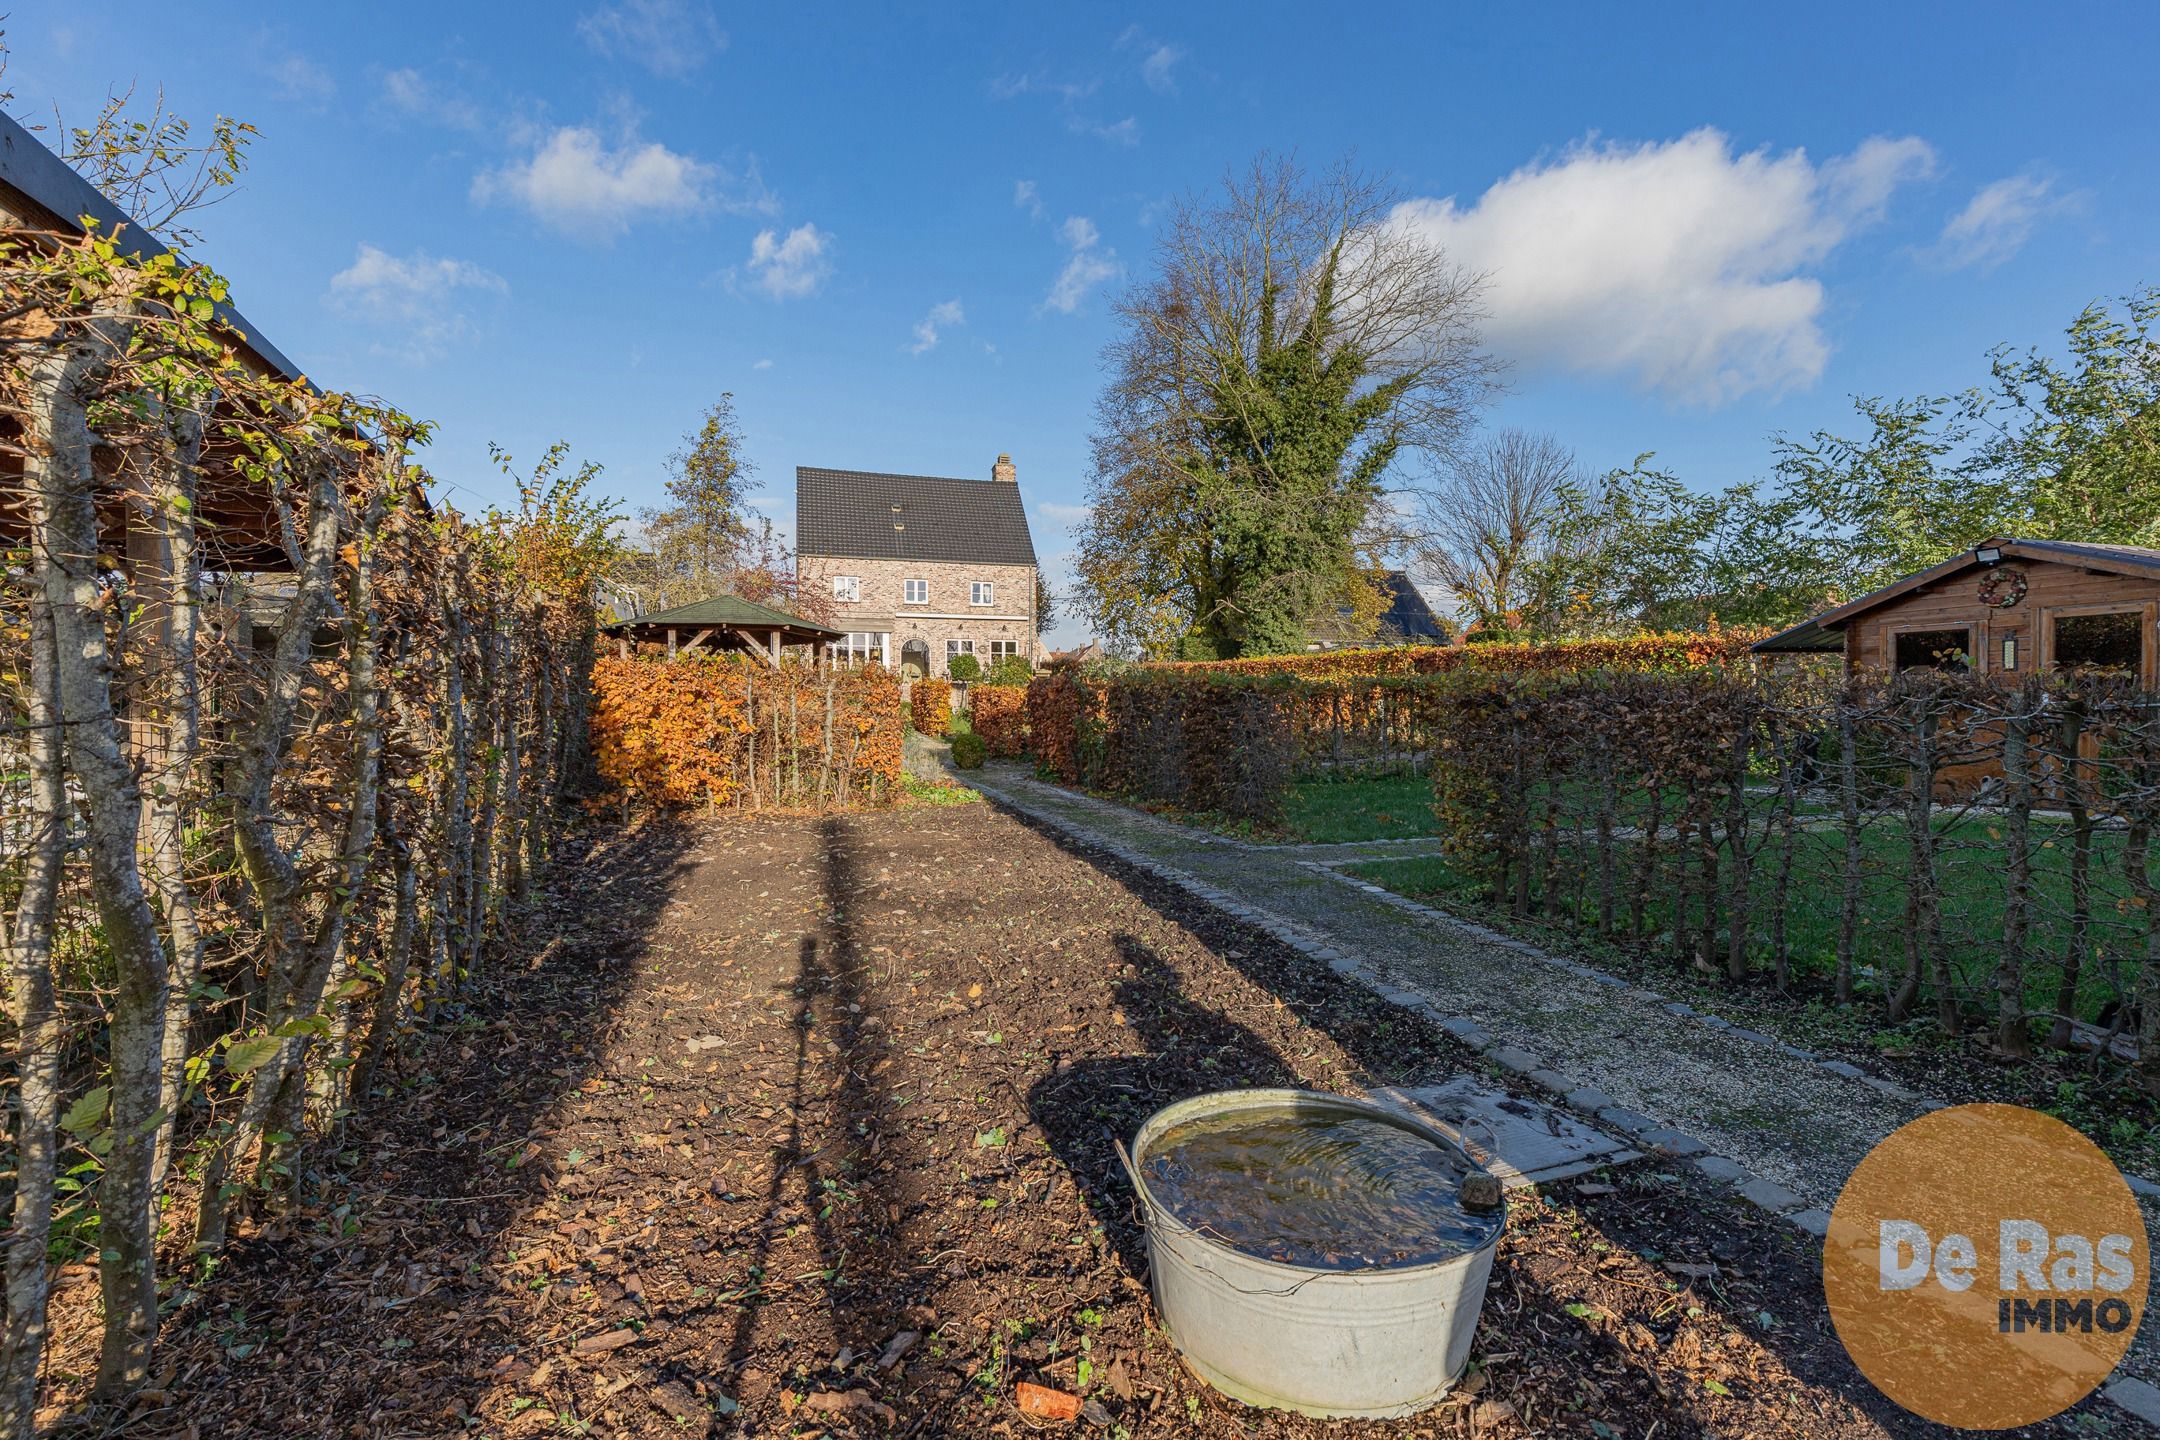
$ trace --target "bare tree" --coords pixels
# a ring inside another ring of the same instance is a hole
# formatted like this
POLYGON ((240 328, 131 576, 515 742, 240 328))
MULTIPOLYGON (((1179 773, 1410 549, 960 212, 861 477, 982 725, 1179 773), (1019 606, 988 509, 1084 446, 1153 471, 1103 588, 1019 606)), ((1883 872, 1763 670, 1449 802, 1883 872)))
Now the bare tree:
POLYGON ((1319 594, 1353 584, 1361 567, 1357 544, 1404 451, 1447 454, 1488 390, 1494 367, 1477 345, 1479 281, 1419 236, 1389 223, 1397 198, 1385 184, 1343 166, 1314 177, 1288 159, 1261 157, 1214 195, 1180 201, 1162 227, 1155 272, 1117 302, 1121 331, 1104 352, 1110 380, 1098 403, 1091 518, 1081 534, 1082 609, 1114 640, 1160 644, 1167 632, 1192 631, 1234 651, 1264 648, 1302 624, 1319 594))
POLYGON ((1554 438, 1511 429, 1497 433, 1447 466, 1437 487, 1419 498, 1422 522, 1415 547, 1419 561, 1445 585, 1466 622, 1501 628, 1535 627, 1557 599, 1544 593, 1556 545, 1562 543, 1556 524, 1565 491, 1587 483, 1574 453, 1554 438))

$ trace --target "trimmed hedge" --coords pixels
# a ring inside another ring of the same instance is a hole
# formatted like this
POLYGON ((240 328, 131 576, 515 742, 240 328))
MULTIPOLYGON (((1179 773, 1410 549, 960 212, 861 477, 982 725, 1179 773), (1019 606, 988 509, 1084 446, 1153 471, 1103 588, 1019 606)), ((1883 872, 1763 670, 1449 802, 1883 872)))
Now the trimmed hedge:
POLYGON ((951 730, 951 702, 952 688, 949 682, 941 678, 923 677, 911 682, 911 713, 913 726, 920 735, 941 738, 951 730))
POLYGON ((1028 746, 1027 686, 979 682, 969 687, 968 711, 972 729, 983 738, 990 754, 1002 758, 1012 758, 1026 753, 1028 746))

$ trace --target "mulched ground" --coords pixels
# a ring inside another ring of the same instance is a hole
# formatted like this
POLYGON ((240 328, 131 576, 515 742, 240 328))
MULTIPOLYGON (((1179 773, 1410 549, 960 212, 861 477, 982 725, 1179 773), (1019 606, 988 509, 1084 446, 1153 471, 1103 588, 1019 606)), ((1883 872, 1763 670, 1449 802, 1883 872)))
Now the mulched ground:
POLYGON ((1289 1083, 1336 1089, 1437 1079, 1480 1063, 1434 1030, 1259 935, 978 804, 860 816, 674 825, 596 834, 584 859, 570 861, 462 1025, 445 1027, 399 1071, 397 1101, 351 1143, 318 1201, 245 1237, 219 1276, 174 1301, 156 1384, 125 1428, 154 1436, 1015 1435, 1041 1427, 1014 1404, 1021 1380, 1086 1395, 1085 1434, 1214 1436, 1852 1436, 1930 1432, 1873 1395, 1829 1334, 1815 1262, 1792 1232, 1679 1176, 1640 1165, 1513 1203, 1469 1375, 1457 1400, 1406 1422, 1330 1425, 1227 1403, 1182 1370, 1147 1300, 1144 1247, 1111 1143, 1168 1100, 1218 1087, 1289 1083))

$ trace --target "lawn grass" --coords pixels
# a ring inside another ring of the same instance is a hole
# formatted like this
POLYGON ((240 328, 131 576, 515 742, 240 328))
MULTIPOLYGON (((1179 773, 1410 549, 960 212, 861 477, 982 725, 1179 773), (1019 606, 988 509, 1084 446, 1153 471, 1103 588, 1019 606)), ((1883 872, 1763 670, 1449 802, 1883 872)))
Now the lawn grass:
POLYGON ((1284 830, 1288 838, 1298 843, 1337 843, 1430 836, 1438 833, 1438 822, 1432 811, 1433 797, 1430 778, 1422 775, 1391 775, 1332 777, 1294 782, 1284 801, 1284 830))
MULTIPOLYGON (((1957 985, 1975 1003, 1991 986, 2001 952, 2006 903, 2006 864, 1997 820, 1975 816, 1935 821, 1942 932, 1957 985)), ((2145 919, 2123 877, 2124 835, 2102 830, 2094 836, 2086 952, 2074 1013, 2090 1021, 2128 988, 2143 940, 2145 919)), ((1841 920, 1845 857, 1843 831, 1823 827, 1798 833, 1783 918, 1793 971, 1798 976, 1834 977, 1841 920)), ((1903 974, 1911 844, 1904 824, 1887 820, 1863 832, 1860 925, 1854 963, 1875 968, 1887 985, 1903 974)), ((2027 1000, 2034 1010, 2053 1009, 2060 961, 2079 943, 2072 931, 2068 826, 2036 822, 2033 829, 2033 911, 2027 949, 2027 1000)), ((1447 907, 1483 904, 1482 886, 1443 856, 1366 861, 1349 872, 1389 889, 1447 907)), ((1756 853, 1750 890, 1749 947, 1758 967, 1768 968, 1773 946, 1775 843, 1756 853)), ((1554 901, 1562 923, 1589 930, 1596 922, 1595 857, 1585 853, 1582 884, 1563 877, 1554 901)), ((1648 934, 1669 937, 1678 887, 1664 883, 1652 887, 1643 912, 1648 934)), ((1620 864, 1632 867, 1639 854, 1634 842, 1619 843, 1620 864)))

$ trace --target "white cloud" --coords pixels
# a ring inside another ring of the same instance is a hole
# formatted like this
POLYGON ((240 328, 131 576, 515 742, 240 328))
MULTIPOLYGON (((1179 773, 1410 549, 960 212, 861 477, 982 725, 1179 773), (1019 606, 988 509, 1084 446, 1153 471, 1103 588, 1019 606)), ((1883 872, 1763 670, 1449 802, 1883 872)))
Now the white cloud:
POLYGON ((1029 180, 1020 180, 1015 183, 1014 194, 1014 205, 1027 211, 1031 219, 1040 220, 1044 214, 1044 208, 1036 182, 1029 180))
POLYGON ((1184 56, 1184 51, 1175 45, 1164 44, 1154 48, 1141 63, 1141 77, 1148 88, 1158 94, 1170 95, 1177 93, 1177 83, 1173 72, 1176 65, 1184 56))
POLYGON ((2002 178, 1982 187, 1962 209, 1946 223, 1934 252, 1938 261, 1951 268, 1971 267, 1986 271, 2003 263, 2023 247, 2040 218, 2066 205, 2068 198, 2055 194, 2053 180, 2029 173, 2002 178))
POLYGON ((752 284, 775 300, 804 298, 814 294, 831 270, 827 254, 833 237, 808 222, 790 231, 783 239, 774 229, 763 230, 754 238, 748 263, 752 284))
POLYGON ((440 357, 449 344, 471 332, 473 322, 466 302, 475 296, 507 296, 508 283, 499 275, 471 262, 417 252, 402 258, 373 245, 361 243, 352 264, 330 279, 327 299, 341 314, 383 328, 385 335, 377 348, 420 364, 440 357))
POLYGON ((769 358, 761 358, 753 363, 753 369, 759 371, 765 371, 773 368, 773 361, 769 358))
POLYGON ((267 68, 278 98, 314 106, 326 105, 336 95, 338 86, 334 76, 321 64, 298 54, 287 54, 271 60, 267 68))
POLYGON ((966 317, 961 303, 957 298, 934 305, 926 316, 914 326, 914 343, 908 347, 910 353, 919 355, 937 347, 942 330, 966 325, 966 317))
POLYGON ((1072 252, 1041 307, 1071 315, 1094 287, 1122 272, 1114 250, 1100 247, 1100 235, 1094 223, 1086 217, 1072 215, 1058 226, 1058 237, 1072 252))
POLYGON ((631 60, 661 77, 679 79, 692 73, 725 48, 729 39, 708 5, 696 0, 613 0, 582 16, 576 25, 579 36, 601 55, 631 60))
POLYGON ((460 131, 480 131, 484 124, 482 113, 477 105, 462 95, 434 85, 416 68, 405 67, 384 73, 381 85, 381 99, 392 111, 424 122, 460 131))
POLYGON ((1128 146, 1139 144, 1140 129, 1138 120, 1130 115, 1115 122, 1105 122, 1083 111, 1080 104, 1100 90, 1100 81, 1072 82, 1052 81, 1040 76, 1023 74, 1007 74, 993 79, 988 86, 992 99, 1009 100, 1028 95, 1045 95, 1055 97, 1058 110, 1068 131, 1075 134, 1088 135, 1128 146))
POLYGON ((1918 138, 1872 138, 1850 154, 1817 165, 1802 151, 1736 153, 1725 134, 1706 127, 1671 141, 1634 144, 1585 142, 1500 180, 1468 207, 1451 198, 1413 200, 1398 207, 1391 222, 1422 235, 1467 269, 1487 275, 1485 339, 1499 353, 1518 362, 1628 378, 1676 398, 1713 405, 1752 391, 1775 392, 1819 378, 1830 348, 1819 326, 1825 290, 1807 271, 1881 216, 1899 186, 1932 173, 1935 152, 1918 138))
POLYGON ((1139 145, 1140 140, 1140 127, 1136 117, 1128 116, 1113 123, 1102 123, 1076 116, 1068 118, 1068 129, 1075 133, 1089 135, 1128 147, 1139 145))
POLYGON ((653 142, 639 143, 633 138, 611 149, 593 129, 564 126, 554 131, 529 159, 478 175, 473 186, 474 199, 484 202, 503 197, 520 204, 545 223, 569 233, 610 238, 626 230, 634 220, 650 215, 680 215, 704 209, 715 203, 714 186, 722 176, 718 168, 653 142))
POLYGON ((1092 513, 1089 505, 1072 505, 1038 500, 1036 507, 1039 514, 1057 526, 1069 529, 1086 521, 1092 513))

